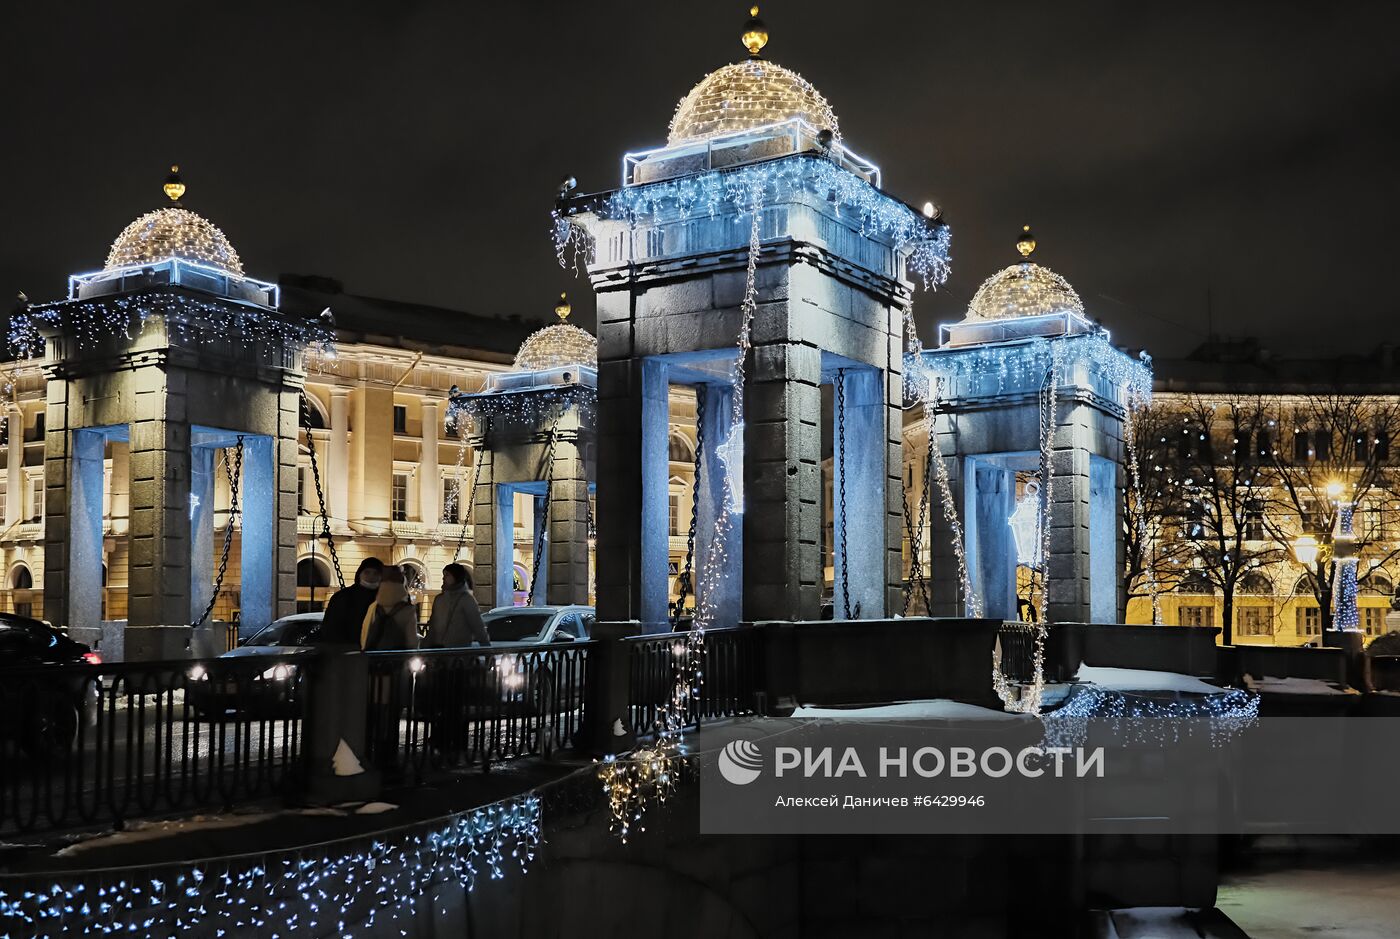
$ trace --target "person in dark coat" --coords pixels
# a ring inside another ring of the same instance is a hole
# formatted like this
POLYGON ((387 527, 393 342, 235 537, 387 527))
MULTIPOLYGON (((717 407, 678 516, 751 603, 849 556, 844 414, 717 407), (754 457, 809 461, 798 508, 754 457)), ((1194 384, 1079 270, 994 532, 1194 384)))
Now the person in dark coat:
POLYGON ((331 597, 326 607, 318 640, 322 644, 360 647, 362 625, 368 612, 375 602, 382 579, 384 565, 378 558, 368 557, 362 561, 356 572, 354 583, 339 590, 331 597))

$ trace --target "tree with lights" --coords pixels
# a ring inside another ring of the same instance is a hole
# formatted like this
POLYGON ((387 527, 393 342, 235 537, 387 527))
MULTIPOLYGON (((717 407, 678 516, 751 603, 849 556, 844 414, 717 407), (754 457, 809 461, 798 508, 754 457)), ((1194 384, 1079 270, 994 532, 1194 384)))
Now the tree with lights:
POLYGON ((1178 488, 1168 482, 1167 471, 1174 453, 1172 436, 1181 432, 1179 416, 1159 403, 1137 409, 1129 418, 1133 423, 1131 430, 1138 444, 1136 454, 1138 485, 1125 487, 1124 536, 1126 601, 1143 598, 1153 601, 1154 621, 1157 615, 1157 604, 1153 595, 1172 591, 1180 586, 1192 558, 1192 547, 1185 540, 1171 536, 1173 524, 1182 516, 1183 503, 1178 488))
POLYGON ((1179 504, 1179 538, 1192 563, 1183 577, 1195 578, 1221 593, 1223 643, 1233 644, 1235 597, 1247 577, 1286 555, 1280 544, 1264 538, 1263 521, 1270 492, 1272 426, 1259 397, 1243 395, 1210 396, 1194 395, 1176 413, 1175 433, 1159 433, 1155 446, 1167 449, 1155 477, 1174 490, 1179 504))
POLYGON ((1334 623, 1334 588, 1342 538, 1347 537, 1349 555, 1358 559, 1357 580, 1363 583, 1400 552, 1400 547, 1384 542, 1384 513, 1393 510, 1396 488, 1389 448, 1400 432, 1400 401, 1372 396, 1329 394, 1286 399, 1270 426, 1278 432, 1260 452, 1270 460, 1272 483, 1264 525, 1277 543, 1289 546, 1295 560, 1309 571, 1303 581, 1319 605, 1322 630, 1357 627, 1356 623, 1334 623), (1351 536, 1342 536, 1339 521, 1345 512, 1351 512, 1351 536))

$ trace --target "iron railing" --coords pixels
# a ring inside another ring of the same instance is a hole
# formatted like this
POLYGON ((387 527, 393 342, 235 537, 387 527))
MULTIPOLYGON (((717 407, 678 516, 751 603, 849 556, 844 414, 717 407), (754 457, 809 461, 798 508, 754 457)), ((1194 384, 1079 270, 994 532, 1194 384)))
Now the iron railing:
POLYGON ((0 668, 0 832, 99 824, 120 826, 128 819, 195 807, 229 808, 237 802, 279 794, 292 779, 300 761, 302 700, 307 657, 281 655, 233 659, 105 665, 0 668))
POLYGON ((1006 679, 1013 682, 1028 683, 1034 681, 1034 649, 1037 627, 1031 624, 1016 622, 1005 622, 998 627, 997 641, 1000 652, 1000 671, 1006 679))
MULTIPOLYGON (((761 635, 748 626, 705 630, 699 694, 686 702, 684 726, 699 727, 702 721, 722 719, 759 710, 758 691, 761 675, 761 635)), ((688 642, 689 632, 635 636, 626 639, 630 693, 629 710, 632 729, 642 735, 653 731, 692 653, 688 642)))
POLYGON ((498 762, 523 756, 545 756, 572 745, 581 728, 591 642, 579 641, 503 649, 487 647, 369 653, 367 749, 371 762, 391 778, 420 783, 437 769, 478 765, 485 769, 498 762))

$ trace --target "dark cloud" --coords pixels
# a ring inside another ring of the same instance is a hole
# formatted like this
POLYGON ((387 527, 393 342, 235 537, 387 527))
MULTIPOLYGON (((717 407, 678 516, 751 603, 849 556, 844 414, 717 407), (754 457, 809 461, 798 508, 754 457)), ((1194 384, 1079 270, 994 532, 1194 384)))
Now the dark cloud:
MULTIPOLYGON (((66 274, 100 266, 109 240, 135 215, 156 203, 165 162, 184 165, 192 204, 226 230, 254 275, 296 271, 339 275, 353 290, 502 315, 544 315, 559 289, 588 290, 556 267, 546 231, 553 188, 568 173, 589 190, 615 185, 622 151, 662 143, 673 104, 707 71, 738 56, 743 3, 412 3, 10 4, 0 18, 8 49, 0 61, 8 134, 0 162, 7 184, 0 219, 0 288, 46 298, 62 292, 66 274)), ((1274 4, 865 3, 786 0, 763 4, 772 58, 809 77, 832 101, 850 145, 882 164, 887 187, 914 204, 936 198, 954 227, 954 278, 942 292, 918 301, 924 326, 958 316, 981 280, 1011 260, 1014 235, 1023 220, 1036 226, 1043 261, 1065 274, 1121 341, 1179 354, 1204 336, 1208 307, 1217 332, 1259 335, 1280 350, 1363 349, 1394 336, 1389 272, 1394 265, 1396 103, 1400 87, 1396 3, 1274 4)))

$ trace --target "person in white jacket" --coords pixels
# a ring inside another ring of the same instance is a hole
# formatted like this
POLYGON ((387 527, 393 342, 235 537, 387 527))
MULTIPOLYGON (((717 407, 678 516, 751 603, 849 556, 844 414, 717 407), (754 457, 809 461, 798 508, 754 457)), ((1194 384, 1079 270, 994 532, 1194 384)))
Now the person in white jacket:
POLYGON ((423 647, 428 648, 447 648, 469 646, 474 642, 485 647, 491 644, 478 604, 473 595, 470 575, 462 564, 454 562, 443 568, 443 590, 434 600, 423 647))

